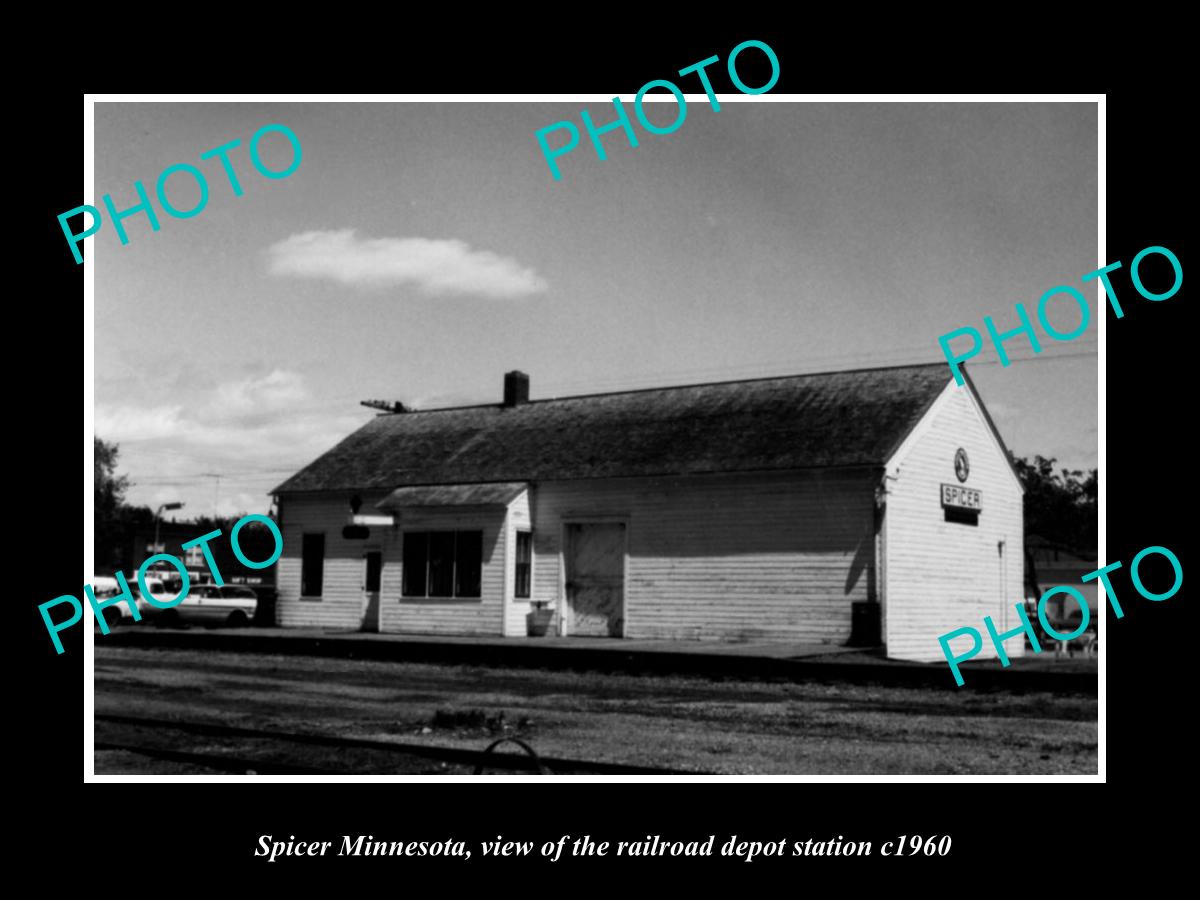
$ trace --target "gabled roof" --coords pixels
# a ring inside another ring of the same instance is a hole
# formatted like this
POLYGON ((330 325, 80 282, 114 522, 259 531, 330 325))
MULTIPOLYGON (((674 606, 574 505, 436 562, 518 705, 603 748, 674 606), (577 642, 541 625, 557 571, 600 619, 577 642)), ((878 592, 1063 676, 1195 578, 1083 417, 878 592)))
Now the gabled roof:
POLYGON ((403 486, 784 470, 820 467, 880 465, 934 402, 951 377, 945 362, 918 365, 803 375, 531 401, 517 406, 490 405, 388 414, 376 417, 277 488, 272 493, 399 488, 403 486))
MULTIPOLYGON (((941 395, 931 403, 930 410, 937 406, 940 401, 948 402, 955 392, 965 391, 970 398, 973 408, 981 417, 982 423, 995 443, 997 450, 1006 463, 1008 470, 1020 492, 1025 494, 1025 488, 1012 456, 984 403, 967 369, 966 364, 961 364, 961 370, 965 383, 956 387, 948 381, 941 395)), ((920 436, 919 429, 913 428, 908 434, 902 435, 896 446, 885 455, 890 467, 897 466, 909 448, 920 436)))

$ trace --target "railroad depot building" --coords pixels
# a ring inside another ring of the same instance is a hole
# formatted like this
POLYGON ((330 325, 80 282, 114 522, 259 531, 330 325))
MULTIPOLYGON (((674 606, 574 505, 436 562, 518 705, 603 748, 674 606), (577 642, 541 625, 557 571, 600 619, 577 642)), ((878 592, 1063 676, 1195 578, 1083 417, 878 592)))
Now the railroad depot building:
MULTIPOLYGON (((957 387, 945 362, 530 401, 527 375, 508 372, 502 402, 468 407, 392 412, 378 416, 275 489, 285 543, 278 573, 278 624, 420 634, 525 636, 530 619, 549 618, 550 635, 884 646, 891 658, 924 661, 943 660, 937 637, 991 615, 999 630, 1015 629, 1024 583, 1022 489, 1000 436, 970 379, 957 387)), ((1011 657, 1024 653, 1020 635, 1005 643, 1011 657)), ((981 657, 995 654, 986 636, 981 657)))

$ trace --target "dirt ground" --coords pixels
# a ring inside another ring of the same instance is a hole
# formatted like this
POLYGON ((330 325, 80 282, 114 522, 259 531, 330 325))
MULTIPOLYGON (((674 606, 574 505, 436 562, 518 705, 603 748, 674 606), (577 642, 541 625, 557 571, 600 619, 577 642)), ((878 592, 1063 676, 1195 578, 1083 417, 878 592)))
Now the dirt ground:
MULTIPOLYGON (((521 737, 543 755, 727 774, 1095 774, 1097 770, 1097 699, 1078 695, 989 693, 896 687, 803 684, 453 666, 96 645, 95 713, 121 715, 478 750, 503 734, 521 737)), ((303 746, 269 750, 277 760, 339 772, 460 773, 470 768, 398 754, 303 746)), ((215 738, 179 732, 159 732, 97 720, 96 742, 116 745, 157 746, 258 759, 268 750, 254 738, 215 738)), ((122 750, 97 750, 96 773, 200 773, 216 771, 197 763, 152 758, 122 750)))

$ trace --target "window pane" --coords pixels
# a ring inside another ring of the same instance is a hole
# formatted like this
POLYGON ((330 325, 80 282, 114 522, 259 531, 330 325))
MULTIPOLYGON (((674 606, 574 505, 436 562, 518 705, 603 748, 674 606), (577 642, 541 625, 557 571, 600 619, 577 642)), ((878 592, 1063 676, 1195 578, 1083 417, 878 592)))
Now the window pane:
POLYGON ((457 532, 456 565, 456 597, 481 597, 482 534, 481 530, 457 532))
POLYGON ((515 588, 514 595, 518 598, 529 598, 531 586, 532 533, 528 532, 517 532, 516 544, 515 588))
POLYGON ((308 597, 321 597, 323 588, 324 534, 304 534, 302 541, 302 560, 301 595, 308 597))
POLYGON ((426 573, 428 557, 428 534, 423 532, 405 532, 403 538, 403 576, 402 595, 407 596, 422 597, 426 596, 426 573))
POLYGON ((454 579, 454 554, 455 532, 430 532, 429 537, 429 597, 453 597, 454 579))

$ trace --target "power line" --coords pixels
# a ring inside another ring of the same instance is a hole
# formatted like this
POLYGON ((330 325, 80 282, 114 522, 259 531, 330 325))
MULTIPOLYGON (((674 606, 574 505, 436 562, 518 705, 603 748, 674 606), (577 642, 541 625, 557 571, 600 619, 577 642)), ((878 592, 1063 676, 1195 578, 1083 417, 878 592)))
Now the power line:
MULTIPOLYGON (((931 358, 927 356, 857 355, 847 357, 810 358, 804 362, 777 362, 739 366, 730 366, 654 373, 633 377, 561 381, 553 382, 554 390, 614 390, 672 386, 668 382, 690 380, 734 380, 738 378, 778 377, 856 367, 861 364, 875 364, 871 367, 934 364, 947 364, 944 358, 931 358)), ((1009 355, 1009 365, 1026 362, 1050 362, 1067 359, 1098 356, 1096 350, 1085 350, 1078 352, 1063 352, 1050 355, 1034 354, 1017 356, 1009 355)), ((999 358, 967 361, 968 368, 1001 365, 999 358)))

